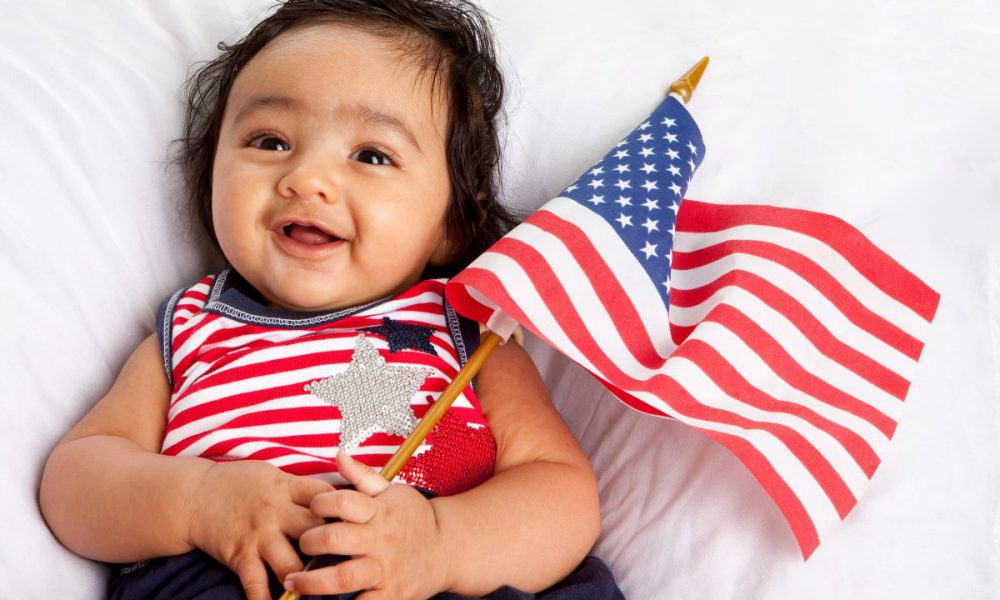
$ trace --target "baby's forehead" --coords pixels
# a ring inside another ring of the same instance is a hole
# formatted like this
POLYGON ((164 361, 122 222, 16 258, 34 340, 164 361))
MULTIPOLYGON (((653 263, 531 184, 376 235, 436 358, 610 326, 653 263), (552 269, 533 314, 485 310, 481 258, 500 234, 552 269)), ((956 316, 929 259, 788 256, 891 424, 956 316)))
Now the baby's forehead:
POLYGON ((258 54, 269 53, 295 52, 300 51, 300 42, 307 43, 325 40, 332 37, 378 44, 400 67, 415 67, 417 71, 433 76, 439 72, 446 72, 448 63, 452 59, 441 42, 424 33, 403 25, 364 21, 350 22, 326 20, 300 24, 281 33, 262 47, 258 54))
POLYGON ((336 64, 333 56, 321 51, 331 41, 339 41, 345 46, 359 45, 378 49, 377 55, 367 55, 363 64, 355 66, 363 71, 365 66, 380 62, 382 67, 388 66, 396 71, 401 83, 427 89, 421 92, 448 95, 449 64, 453 60, 440 42, 409 27, 397 26, 393 27, 382 23, 324 21, 300 25, 283 32, 261 48, 245 67, 266 60, 305 60, 328 65, 332 68, 345 66, 336 64))

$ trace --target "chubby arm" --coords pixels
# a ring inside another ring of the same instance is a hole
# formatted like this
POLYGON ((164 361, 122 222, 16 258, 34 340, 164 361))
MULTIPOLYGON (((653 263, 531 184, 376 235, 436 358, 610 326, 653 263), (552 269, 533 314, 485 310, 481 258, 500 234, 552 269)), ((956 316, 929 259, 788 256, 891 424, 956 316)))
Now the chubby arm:
POLYGON ((125 562, 160 555, 170 555, 190 550, 187 527, 196 482, 205 475, 211 463, 198 459, 172 459, 158 454, 169 400, 169 389, 154 335, 142 342, 129 359, 112 388, 59 443, 49 457, 42 478, 40 493, 40 508, 53 533, 70 549, 83 556, 113 562, 125 562))
POLYGON ((462 495, 432 499, 443 544, 449 549, 448 590, 467 595, 482 595, 505 584, 527 591, 539 591, 566 577, 585 556, 601 531, 596 478, 579 445, 552 405, 539 374, 525 351, 517 343, 507 343, 496 350, 479 375, 478 388, 481 404, 497 442, 497 463, 493 478, 462 495))
POLYGON ((505 584, 527 591, 540 591, 567 576, 592 547, 601 527, 596 480, 584 454, 550 402, 540 377, 526 352, 513 342, 499 347, 481 369, 477 388, 481 406, 497 441, 498 453, 494 476, 476 488, 457 495, 426 500, 417 492, 403 485, 389 486, 369 469, 343 455, 338 456, 341 473, 363 493, 343 489, 314 497, 312 508, 317 515, 342 518, 345 522, 320 526, 305 533, 300 539, 302 550, 310 554, 335 553, 352 555, 354 559, 333 567, 291 575, 285 586, 304 594, 334 593, 366 588, 359 600, 425 598, 443 589, 469 596, 482 596, 505 584))
POLYGON ((123 562, 182 553, 199 547, 237 572, 251 600, 269 598, 264 561, 281 577, 303 567, 287 539, 323 522, 307 509, 313 496, 333 488, 320 480, 288 475, 268 464, 252 461, 217 464, 202 458, 159 455, 169 401, 169 389, 155 336, 150 336, 139 345, 124 367, 113 387, 58 444, 48 459, 42 478, 39 501, 42 513, 56 537, 71 550, 89 558, 111 562, 123 562))

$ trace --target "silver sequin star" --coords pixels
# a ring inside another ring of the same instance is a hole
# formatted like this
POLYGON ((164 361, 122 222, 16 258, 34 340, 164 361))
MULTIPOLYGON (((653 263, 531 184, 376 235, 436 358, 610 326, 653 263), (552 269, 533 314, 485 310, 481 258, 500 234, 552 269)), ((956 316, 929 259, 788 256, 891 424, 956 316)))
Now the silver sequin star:
POLYGON ((407 437, 418 423, 409 402, 433 371, 422 367, 388 365, 373 344, 362 334, 357 336, 351 361, 347 370, 334 376, 305 385, 304 389, 331 405, 339 408, 341 415, 340 447, 346 450, 352 450, 377 431, 407 437))

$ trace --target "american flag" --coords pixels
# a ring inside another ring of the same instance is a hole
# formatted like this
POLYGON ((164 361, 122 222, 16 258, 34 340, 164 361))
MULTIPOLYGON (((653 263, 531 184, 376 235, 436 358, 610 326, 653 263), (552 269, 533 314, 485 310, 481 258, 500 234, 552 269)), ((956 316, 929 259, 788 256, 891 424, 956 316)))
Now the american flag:
POLYGON ((784 514, 806 559, 854 506, 874 472, 893 433, 938 300, 938 295, 843 220, 815 212, 767 206, 720 205, 681 199, 705 152, 699 129, 681 102, 669 95, 648 118, 595 165, 452 280, 446 292, 458 311, 505 336, 519 323, 591 372, 627 405, 649 414, 677 419, 724 445, 745 464, 784 514))

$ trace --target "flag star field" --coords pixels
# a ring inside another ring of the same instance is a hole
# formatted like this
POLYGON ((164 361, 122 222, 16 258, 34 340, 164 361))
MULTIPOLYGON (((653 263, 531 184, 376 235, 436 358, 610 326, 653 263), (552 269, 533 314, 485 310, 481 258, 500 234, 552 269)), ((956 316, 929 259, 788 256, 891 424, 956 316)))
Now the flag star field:
POLYGON ((668 303, 674 225, 683 196, 696 168, 704 159, 705 149, 701 134, 691 116, 675 97, 668 97, 647 120, 642 123, 604 157, 560 194, 588 208, 614 228, 626 246, 641 264, 652 281, 658 282, 663 304, 668 303))

